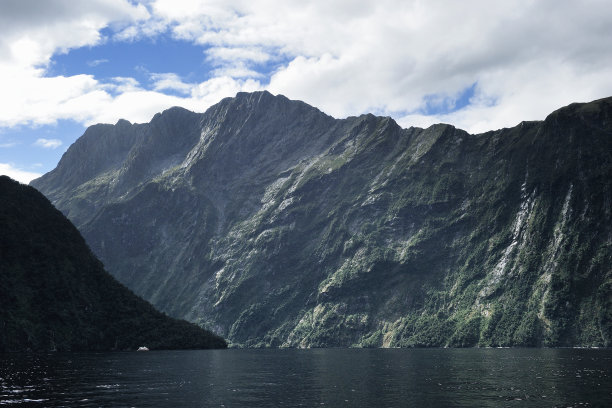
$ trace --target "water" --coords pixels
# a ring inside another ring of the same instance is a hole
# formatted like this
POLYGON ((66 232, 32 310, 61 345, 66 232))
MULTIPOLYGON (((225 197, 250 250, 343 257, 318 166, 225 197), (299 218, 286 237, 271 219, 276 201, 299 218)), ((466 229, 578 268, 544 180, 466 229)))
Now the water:
POLYGON ((94 353, 13 354, 0 354, 0 405, 43 407, 296 407, 578 407, 588 406, 612 407, 612 350, 552 349, 392 349, 230 350, 94 353))

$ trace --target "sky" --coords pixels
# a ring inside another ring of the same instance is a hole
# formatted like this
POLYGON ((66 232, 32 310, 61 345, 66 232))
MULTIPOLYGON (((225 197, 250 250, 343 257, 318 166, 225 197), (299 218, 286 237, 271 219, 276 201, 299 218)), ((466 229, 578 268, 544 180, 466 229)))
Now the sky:
POLYGON ((393 118, 404 127, 449 123, 473 133, 514 126, 524 120, 542 120, 552 111, 573 102, 585 102, 612 95, 612 2, 608 0, 510 0, 501 2, 486 0, 318 0, 142 0, 0 0, 0 172, 25 183, 55 168, 64 151, 93 123, 115 123, 122 118, 135 123, 148 122, 154 114, 176 105, 201 113, 223 98, 244 91, 266 90, 306 102, 337 118, 369 113, 393 118))

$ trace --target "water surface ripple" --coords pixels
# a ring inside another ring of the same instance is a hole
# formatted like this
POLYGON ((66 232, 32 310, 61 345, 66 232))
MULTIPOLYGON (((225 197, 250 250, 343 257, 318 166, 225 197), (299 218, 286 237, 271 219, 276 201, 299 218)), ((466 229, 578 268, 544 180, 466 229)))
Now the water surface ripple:
POLYGON ((612 407, 612 350, 556 349, 377 349, 245 350, 224 350, 91 353, 0 354, 0 405, 46 407, 369 407, 612 407))

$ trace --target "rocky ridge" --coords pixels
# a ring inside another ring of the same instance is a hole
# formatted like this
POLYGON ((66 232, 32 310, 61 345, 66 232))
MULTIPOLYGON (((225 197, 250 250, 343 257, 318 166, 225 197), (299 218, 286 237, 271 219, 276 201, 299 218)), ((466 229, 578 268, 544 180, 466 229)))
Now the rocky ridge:
POLYGON ((612 184, 612 98, 564 107, 540 122, 523 122, 516 127, 472 135, 448 125, 402 129, 392 119, 367 115, 337 120, 306 104, 262 91, 225 99, 201 115, 176 107, 155 116, 149 124, 94 125, 68 149, 57 168, 32 183, 74 222, 110 272, 138 294, 171 315, 190 319, 227 337, 235 345, 305 347, 338 346, 609 346, 612 338, 612 184))

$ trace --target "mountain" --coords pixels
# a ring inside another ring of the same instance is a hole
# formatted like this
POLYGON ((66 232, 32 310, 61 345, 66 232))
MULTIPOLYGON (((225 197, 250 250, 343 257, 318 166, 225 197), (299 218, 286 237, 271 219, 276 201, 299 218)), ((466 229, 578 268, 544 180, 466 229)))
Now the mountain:
POLYGON ((564 107, 538 122, 523 122, 515 127, 473 135, 449 125, 402 129, 391 118, 369 115, 337 120, 304 103, 261 91, 224 99, 201 115, 176 107, 156 115, 148 124, 93 125, 67 150, 56 169, 31 182, 76 224, 93 250, 117 279, 170 315, 194 321, 225 336, 237 347, 397 346, 612 346, 612 98, 564 107))
POLYGON ((31 187, 23 185, 5 176, 0 177, 0 352, 32 350, 45 351, 133 349, 145 345, 152 349, 217 348, 226 347, 225 340, 188 322, 171 318, 157 311, 148 303, 135 295, 106 272, 100 262, 91 252, 76 228, 40 193, 31 187))

